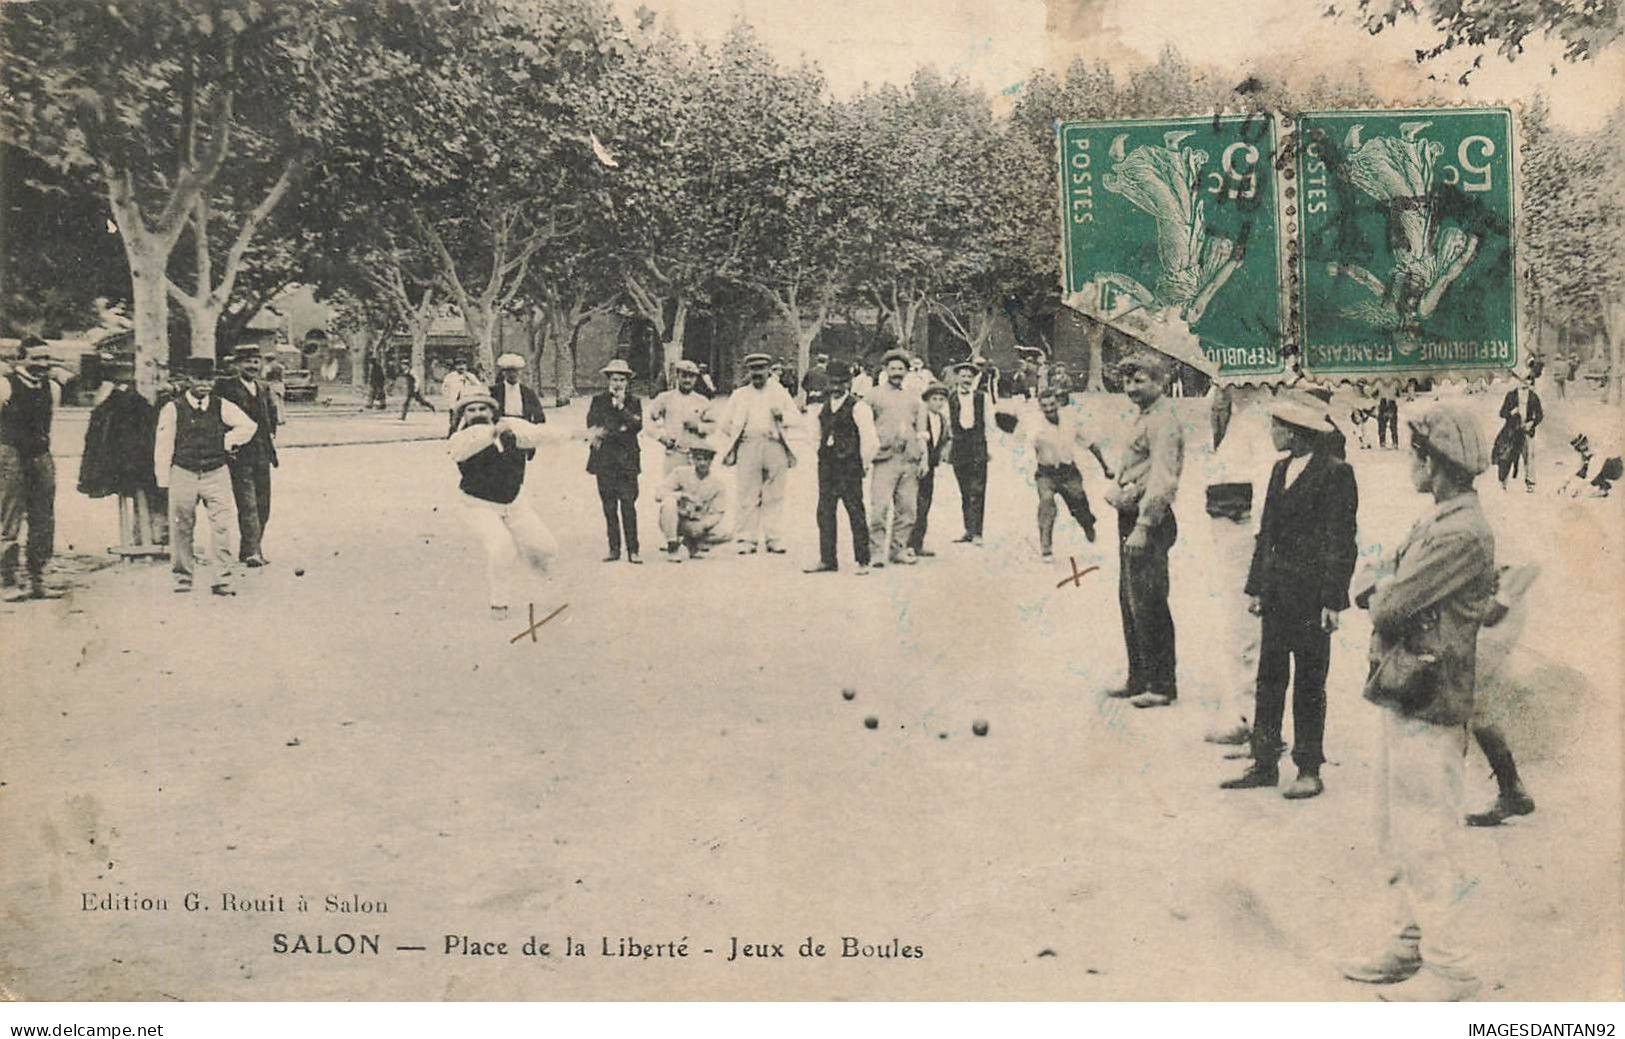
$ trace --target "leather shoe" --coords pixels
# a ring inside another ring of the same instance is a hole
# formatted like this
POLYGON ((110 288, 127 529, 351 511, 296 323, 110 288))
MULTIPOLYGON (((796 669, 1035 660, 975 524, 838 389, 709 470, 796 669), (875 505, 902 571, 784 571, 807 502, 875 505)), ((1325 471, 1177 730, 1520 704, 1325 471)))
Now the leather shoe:
POLYGON ((1130 699, 1138 695, 1142 690, 1127 686, 1108 689, 1105 694, 1108 697, 1118 699, 1130 699))
POLYGON ((1308 799, 1319 795, 1324 789, 1324 784, 1318 775, 1305 771, 1300 770, 1299 774, 1293 782, 1282 792, 1282 796, 1287 799, 1308 799))
POLYGON ((915 557, 931 558, 936 556, 936 552, 922 548, 921 548, 914 550, 915 557))
POLYGON ((1250 789, 1272 787, 1278 786, 1279 780, 1278 770, 1270 767, 1263 767, 1255 765, 1247 770, 1243 775, 1237 778, 1221 782, 1220 789, 1250 789))
POLYGON ((1469 974, 1447 973, 1425 964, 1408 979, 1378 992, 1378 999, 1390 1002, 1454 1002, 1472 999, 1478 992, 1481 986, 1479 979, 1469 974))
POLYGON ((1204 735, 1204 741, 1213 744, 1231 746, 1246 744, 1250 742, 1251 730, 1243 723, 1225 730, 1214 729, 1204 735))
POLYGON ((1145 691, 1131 698, 1129 702, 1136 708, 1149 708, 1171 706, 1176 699, 1172 695, 1150 691, 1145 691))
POLYGON ((837 572, 837 566, 820 563, 816 565, 804 568, 802 573, 812 574, 816 573, 837 572))
POLYGON ((1520 791, 1512 794, 1501 794, 1486 811, 1467 815, 1466 821, 1469 826, 1480 827, 1499 826, 1508 817, 1532 814, 1535 809, 1535 803, 1527 794, 1520 791))
POLYGON ((1394 938, 1388 947, 1367 960, 1345 964, 1341 968, 1342 973, 1347 979, 1368 984, 1393 984, 1404 981, 1416 973, 1422 966, 1418 938, 1394 938))

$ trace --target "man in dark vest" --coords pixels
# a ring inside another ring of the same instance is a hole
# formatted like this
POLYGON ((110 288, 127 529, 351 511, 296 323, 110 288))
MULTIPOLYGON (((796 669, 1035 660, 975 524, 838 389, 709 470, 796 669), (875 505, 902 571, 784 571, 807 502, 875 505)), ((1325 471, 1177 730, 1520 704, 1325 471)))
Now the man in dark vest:
POLYGON ((1289 799, 1305 799, 1321 794, 1327 679, 1332 634, 1349 602, 1349 586, 1358 553, 1356 534, 1357 488, 1353 469, 1329 448, 1333 428, 1327 407, 1307 395, 1299 398, 1284 395, 1268 405, 1273 445, 1289 453, 1273 466, 1245 588, 1251 612, 1261 618, 1261 637, 1252 730, 1252 765, 1243 776, 1220 784, 1228 790, 1277 786, 1278 762, 1285 747, 1281 737, 1289 673, 1293 683, 1292 707, 1294 732, 1291 755, 1299 775, 1282 794, 1289 799))
POLYGON ((518 554, 534 574, 547 575, 559 548, 553 535, 529 505, 520 499, 528 458, 545 435, 544 427, 515 416, 499 416, 497 399, 480 391, 461 397, 452 417, 457 428, 448 441, 448 451, 460 473, 459 487, 468 524, 476 531, 486 552, 492 617, 506 616, 513 557, 518 554))
POLYGON ((976 389, 978 369, 973 362, 965 361, 954 367, 959 382, 956 391, 949 396, 950 434, 952 438, 951 462, 961 494, 964 534, 957 541, 979 545, 982 541, 988 461, 987 424, 992 409, 990 397, 976 389))
POLYGON ((879 446, 871 407, 851 393, 851 366, 841 361, 827 367, 826 398, 817 411, 819 427, 817 520, 820 544, 820 563, 804 570, 805 573, 837 572, 837 504, 845 506, 853 543, 854 557, 859 575, 868 574, 871 558, 868 520, 864 503, 863 477, 879 446))
POLYGON ((154 449, 154 473, 159 486, 169 491, 172 568, 176 576, 175 592, 190 592, 195 568, 194 541, 196 509, 201 502, 208 518, 218 569, 211 582, 211 590, 217 595, 232 595, 231 528, 236 525, 236 509, 228 461, 255 436, 256 423, 236 405, 214 392, 215 372, 212 358, 193 358, 187 363, 191 380, 187 391, 164 405, 159 414, 154 449))
POLYGON ((256 346, 240 346, 228 357, 236 371, 215 383, 215 392, 224 400, 234 404, 255 423, 254 436, 240 448, 228 465, 240 532, 238 560, 250 569, 265 566, 268 562, 263 553, 263 540, 271 509, 271 471, 278 463, 274 440, 277 428, 276 405, 270 386, 260 378, 261 354, 256 346))
POLYGON ((30 335, 23 343, 17 368, 0 364, 0 588, 7 600, 51 598, 43 579, 43 571, 54 551, 54 513, 55 471, 50 452, 50 436, 53 411, 60 398, 59 381, 66 381, 66 373, 53 367, 45 340, 30 335), (21 529, 27 521, 26 564, 28 579, 26 587, 18 582, 21 529))

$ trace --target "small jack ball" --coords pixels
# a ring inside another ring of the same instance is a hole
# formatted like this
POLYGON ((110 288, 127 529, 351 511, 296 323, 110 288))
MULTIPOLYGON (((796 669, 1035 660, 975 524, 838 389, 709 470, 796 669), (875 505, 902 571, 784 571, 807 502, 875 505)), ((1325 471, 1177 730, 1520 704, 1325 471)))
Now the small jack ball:
POLYGON ((989 724, 984 720, 977 720, 973 722, 972 729, 973 733, 977 736, 986 736, 989 730, 989 724))
POLYGON ((854 700, 857 694, 855 689, 849 688, 843 688, 841 691, 842 698, 848 701, 854 700))
POLYGON ((302 577, 305 572, 303 568, 296 568, 293 574, 297 577, 302 577))
POLYGON ((864 719, 864 724, 867 729, 873 730, 878 728, 879 721, 877 717, 873 716, 869 716, 864 719))

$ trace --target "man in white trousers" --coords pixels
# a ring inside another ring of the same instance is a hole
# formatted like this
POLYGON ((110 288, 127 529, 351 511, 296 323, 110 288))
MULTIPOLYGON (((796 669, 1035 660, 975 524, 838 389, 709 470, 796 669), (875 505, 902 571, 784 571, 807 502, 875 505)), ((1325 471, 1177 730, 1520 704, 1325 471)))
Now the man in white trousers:
POLYGON ((729 438, 722 457, 723 465, 736 466, 738 518, 736 533, 740 555, 757 553, 759 540, 765 540, 768 553, 783 554, 782 517, 787 471, 796 462, 786 438, 787 416, 796 408, 793 400, 781 384, 769 378, 771 357, 755 352, 744 359, 749 381, 732 393, 728 407, 729 438))
POLYGON ((563 434, 549 434, 549 427, 512 416, 497 417, 498 403, 487 393, 464 394, 455 412, 455 430, 448 442, 448 452, 460 472, 459 490, 467 523, 478 536, 487 555, 488 581, 492 617, 505 618, 513 585, 528 574, 515 566, 516 556, 526 564, 530 575, 548 576, 558 551, 556 539, 533 510, 521 497, 528 452, 547 439, 561 439, 563 434))

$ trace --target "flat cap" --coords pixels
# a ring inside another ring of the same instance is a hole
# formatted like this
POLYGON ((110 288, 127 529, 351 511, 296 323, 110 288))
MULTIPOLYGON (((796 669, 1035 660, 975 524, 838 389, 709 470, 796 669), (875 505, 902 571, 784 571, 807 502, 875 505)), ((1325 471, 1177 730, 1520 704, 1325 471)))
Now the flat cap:
POLYGON ((509 352, 503 354, 496 358, 495 364, 498 369, 523 369, 525 366, 525 360, 520 354, 509 352))
POLYGON ((938 380, 933 380, 925 389, 922 393, 922 399, 928 399, 934 395, 940 395, 946 398, 949 393, 948 387, 938 380))
POLYGON ((694 360, 682 359, 674 363, 673 370, 678 373, 683 373, 697 375, 701 372, 699 366, 694 360))
POLYGON ((1428 408, 1422 415, 1410 418, 1407 423, 1414 441, 1420 442, 1426 450, 1454 464, 1472 475, 1480 474, 1488 468, 1490 455, 1481 427, 1471 414, 1456 404, 1440 403, 1428 408))
POLYGON ((755 352, 746 355, 743 359, 744 366, 748 368, 765 367, 769 366, 772 362, 772 358, 767 353, 755 352))
POLYGON ((883 365, 888 364, 894 360, 899 360, 906 366, 910 363, 912 355, 907 351, 899 348, 890 350, 885 354, 882 360, 883 365))

